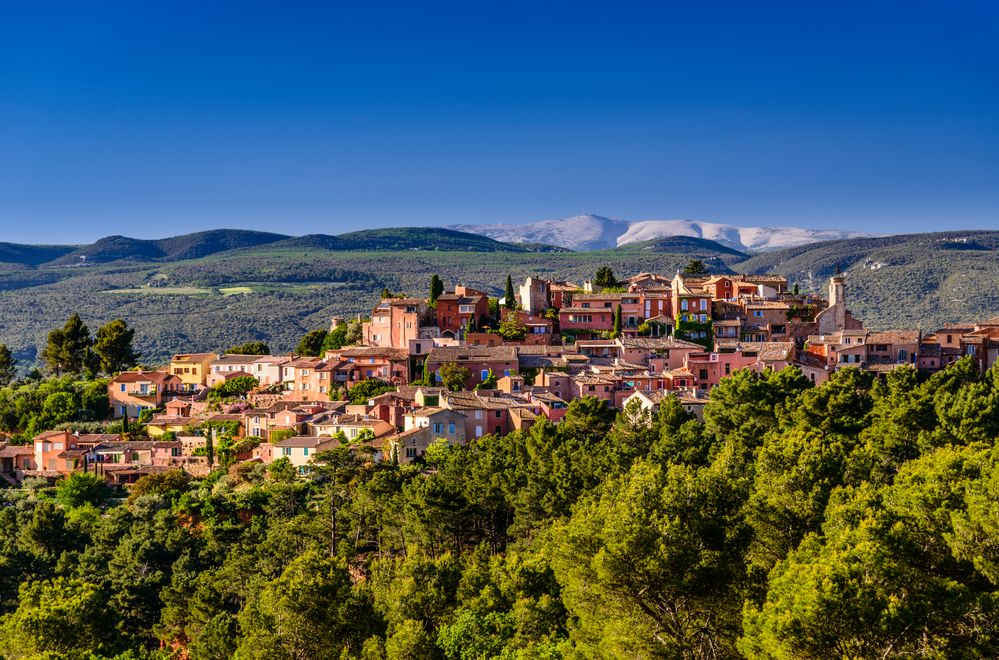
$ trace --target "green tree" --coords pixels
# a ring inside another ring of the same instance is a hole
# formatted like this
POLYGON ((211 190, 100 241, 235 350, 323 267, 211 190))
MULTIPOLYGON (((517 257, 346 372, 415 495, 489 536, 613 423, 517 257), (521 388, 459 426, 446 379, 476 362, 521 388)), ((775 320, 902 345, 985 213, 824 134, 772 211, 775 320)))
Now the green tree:
POLYGON ((710 271, 704 261, 700 259, 692 259, 684 266, 683 273, 689 275, 697 275, 706 274, 710 271))
POLYGON ((625 477, 608 482, 600 493, 575 507, 571 520, 553 529, 551 555, 556 576, 563 587, 563 600, 579 625, 570 633, 585 657, 675 657, 680 658, 733 657, 740 627, 744 573, 742 553, 749 536, 739 517, 746 482, 719 471, 677 465, 662 467, 639 460, 625 477))
POLYGON ((439 367, 438 372, 442 385, 447 389, 451 391, 459 391, 465 389, 467 382, 471 376, 470 370, 454 362, 448 362, 439 367))
POLYGON ((435 273, 431 278, 429 290, 429 297, 428 299, 429 305, 434 306, 439 296, 443 294, 445 290, 444 285, 439 276, 435 273))
POLYGON ((53 330, 49 333, 46 347, 42 352, 41 357, 51 371, 57 375, 64 373, 82 373, 85 368, 89 366, 93 342, 89 330, 77 313, 73 313, 62 328, 53 330))
POLYGON ((508 274, 506 281, 504 296, 504 306, 508 309, 515 309, 517 304, 511 275, 508 274))
POLYGON ((55 392, 47 396, 42 406, 42 413, 48 420, 51 425, 55 425, 74 420, 77 415, 78 407, 75 395, 71 392, 62 391, 60 392, 55 392))
POLYGON ((378 396, 387 392, 395 391, 397 386, 382 380, 374 378, 369 378, 354 384, 348 391, 348 399, 353 404, 365 404, 370 399, 378 396))
POLYGON ((247 375, 235 377, 220 383, 213 387, 211 393, 220 397, 241 397, 260 386, 257 378, 247 375))
MULTIPOLYGON (((821 535, 811 534, 772 571, 764 603, 746 606, 741 650, 749 657, 993 657, 999 653, 999 639, 995 632, 995 575, 990 575, 985 557, 995 557, 994 543, 964 527, 967 514, 985 501, 978 496, 994 497, 997 472, 996 449, 979 447, 945 447, 908 463, 899 473, 894 484, 879 489, 869 484, 837 491, 830 501, 821 535), (975 547, 967 556, 959 549, 964 541, 974 539, 975 547)), ((990 498, 991 519, 995 520, 995 500, 990 498)))
POLYGON ((612 269, 608 266, 601 266, 596 272, 594 282, 598 287, 605 288, 613 288, 618 286, 618 283, 612 269))
POLYGON ((240 355, 270 355, 270 347, 266 343, 259 341, 254 341, 230 347, 226 352, 227 354, 240 355))
POLYGON ((249 600, 240 615, 240 629, 243 635, 237 652, 240 657, 257 658, 308 658, 312 660, 335 660, 358 653, 371 632, 376 630, 376 623, 369 596, 353 588, 350 575, 341 561, 308 551, 291 561, 279 577, 269 582, 249 600))
POLYGON ((616 307, 613 324, 612 338, 616 338, 621 336, 622 326, 622 307, 620 303, 616 307))
POLYGON ((128 369, 136 364, 140 355, 133 350, 134 329, 129 328, 123 319, 116 319, 98 328, 94 345, 94 351, 99 360, 100 370, 109 374, 117 373, 128 369))
POLYGON ((527 330, 526 326, 520 319, 517 313, 513 311, 509 311, 505 315, 497 330, 498 334, 505 339, 510 340, 520 340, 525 338, 527 330))
POLYGON ((287 457, 281 457, 273 461, 268 467, 268 473, 272 480, 284 483, 290 483, 296 480, 296 472, 295 468, 287 457))
POLYGON ((6 386, 16 379, 16 361, 12 353, 6 344, 0 344, 0 386, 6 386))
POLYGON ((179 496, 188 490, 191 480, 190 474, 181 469, 176 469, 165 472, 150 474, 139 478, 129 489, 129 500, 133 501, 145 495, 163 495, 173 497, 179 496))
POLYGON ((91 474, 76 472, 66 477, 59 482, 56 489, 56 500, 64 506, 73 508, 88 504, 99 506, 105 503, 112 493, 102 477, 91 474))
POLYGON ((61 657, 84 657, 88 654, 111 654, 118 650, 115 646, 118 637, 112 612, 107 608, 107 596, 96 584, 59 577, 52 580, 25 581, 21 586, 17 610, 0 619, 0 653, 9 660, 26 659, 51 654, 61 657))
POLYGON ((300 356, 315 357, 321 354, 328 331, 321 329, 308 332, 302 339, 298 345, 295 352, 300 356))

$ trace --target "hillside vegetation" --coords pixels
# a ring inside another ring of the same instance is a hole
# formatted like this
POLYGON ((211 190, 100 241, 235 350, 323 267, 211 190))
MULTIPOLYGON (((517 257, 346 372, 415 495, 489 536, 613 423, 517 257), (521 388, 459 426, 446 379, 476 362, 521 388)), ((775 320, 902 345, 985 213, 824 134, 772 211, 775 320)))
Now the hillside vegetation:
POLYGON ((430 275, 437 273, 449 288, 459 282, 500 296, 508 273, 516 281, 530 275, 583 282, 606 264, 620 277, 646 270, 671 275, 693 258, 704 260, 712 272, 779 272, 804 289, 819 290, 838 266, 848 273, 848 300, 853 311, 871 328, 935 327, 947 322, 999 316, 999 232, 955 232, 822 243, 752 257, 713 241, 694 237, 672 237, 605 250, 582 252, 543 252, 539 246, 513 246, 459 232, 419 228, 286 238, 276 234, 208 232, 139 244, 139 257, 122 249, 134 239, 105 239, 104 261, 72 257, 71 248, 5 247, 0 252, 29 262, 58 254, 74 266, 60 266, 61 261, 36 264, 10 263, 0 269, 0 343, 8 343, 23 363, 33 362, 47 332, 74 310, 95 326, 123 316, 136 330, 136 346, 151 364, 175 352, 213 350, 248 341, 267 341, 276 352, 290 352, 305 331, 327 326, 330 317, 369 314, 383 288, 425 297, 430 275))
MULTIPOLYGON (((999 656, 999 555, 995 544, 999 490, 999 366, 984 377, 967 358, 923 381, 911 366, 893 370, 884 383, 857 369, 843 368, 817 388, 794 367, 778 372, 737 371, 714 389, 700 422, 669 396, 656 416, 633 405, 617 415, 594 397, 573 400, 558 425, 541 418, 531 428, 451 446, 438 442, 415 464, 372 460, 371 447, 346 442, 314 455, 310 473, 299 476, 290 461, 232 463, 232 451, 218 452, 222 467, 201 480, 177 470, 144 477, 126 492, 112 491, 94 474, 77 473, 50 487, 39 478, 18 489, 0 489, 0 655, 11 660, 285 658, 344 660, 523 658, 569 659, 844 658, 993 658, 999 656)), ((77 401, 86 394, 67 381, 54 394, 49 383, 23 385, 18 399, 46 410, 51 399, 77 401)))
POLYGON ((756 256, 731 266, 743 272, 777 272, 800 284, 804 290, 820 290, 837 268, 847 274, 849 307, 868 325, 881 328, 918 327, 931 330, 947 321, 966 321, 999 315, 999 231, 965 231, 906 235, 824 242, 756 256))

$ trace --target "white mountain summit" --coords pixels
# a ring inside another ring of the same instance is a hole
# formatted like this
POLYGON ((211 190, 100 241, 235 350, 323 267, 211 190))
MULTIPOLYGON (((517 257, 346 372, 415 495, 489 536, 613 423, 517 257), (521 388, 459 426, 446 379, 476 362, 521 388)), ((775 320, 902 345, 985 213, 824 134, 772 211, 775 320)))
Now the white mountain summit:
POLYGON ((741 251, 769 251, 821 241, 871 236, 863 232, 836 230, 817 230, 792 227, 741 227, 725 224, 686 220, 659 220, 625 221, 588 214, 556 220, 549 220, 525 224, 474 224, 452 225, 451 229, 482 235, 504 242, 540 242, 578 250, 603 249, 670 236, 688 236, 708 239, 741 251))

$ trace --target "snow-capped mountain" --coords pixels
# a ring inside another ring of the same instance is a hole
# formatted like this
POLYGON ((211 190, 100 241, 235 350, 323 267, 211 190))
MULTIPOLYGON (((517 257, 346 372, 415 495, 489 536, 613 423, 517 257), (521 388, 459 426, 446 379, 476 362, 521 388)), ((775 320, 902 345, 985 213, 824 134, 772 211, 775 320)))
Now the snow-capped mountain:
POLYGON ((541 242, 577 250, 604 249, 669 236, 689 236, 708 239, 741 251, 768 251, 821 241, 871 236, 863 232, 834 230, 817 230, 792 227, 742 227, 719 223, 683 220, 658 220, 628 221, 612 219, 595 215, 580 215, 558 220, 549 220, 526 224, 476 224, 453 225, 451 229, 483 235, 503 242, 541 242))

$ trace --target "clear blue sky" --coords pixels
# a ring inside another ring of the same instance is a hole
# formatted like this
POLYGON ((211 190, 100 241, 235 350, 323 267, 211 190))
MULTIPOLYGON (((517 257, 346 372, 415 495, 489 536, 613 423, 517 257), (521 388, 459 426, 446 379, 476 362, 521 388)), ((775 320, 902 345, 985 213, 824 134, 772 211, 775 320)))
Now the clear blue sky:
POLYGON ((782 224, 891 232, 954 228, 999 228, 999 10, 996 2, 513 2, 221 2, 216 1, 6 2, 0 12, 0 241, 83 242, 111 233, 150 238, 216 227, 269 229, 284 233, 337 232, 368 227, 479 222, 524 222, 590 212, 628 219, 685 218, 749 225, 782 224))

